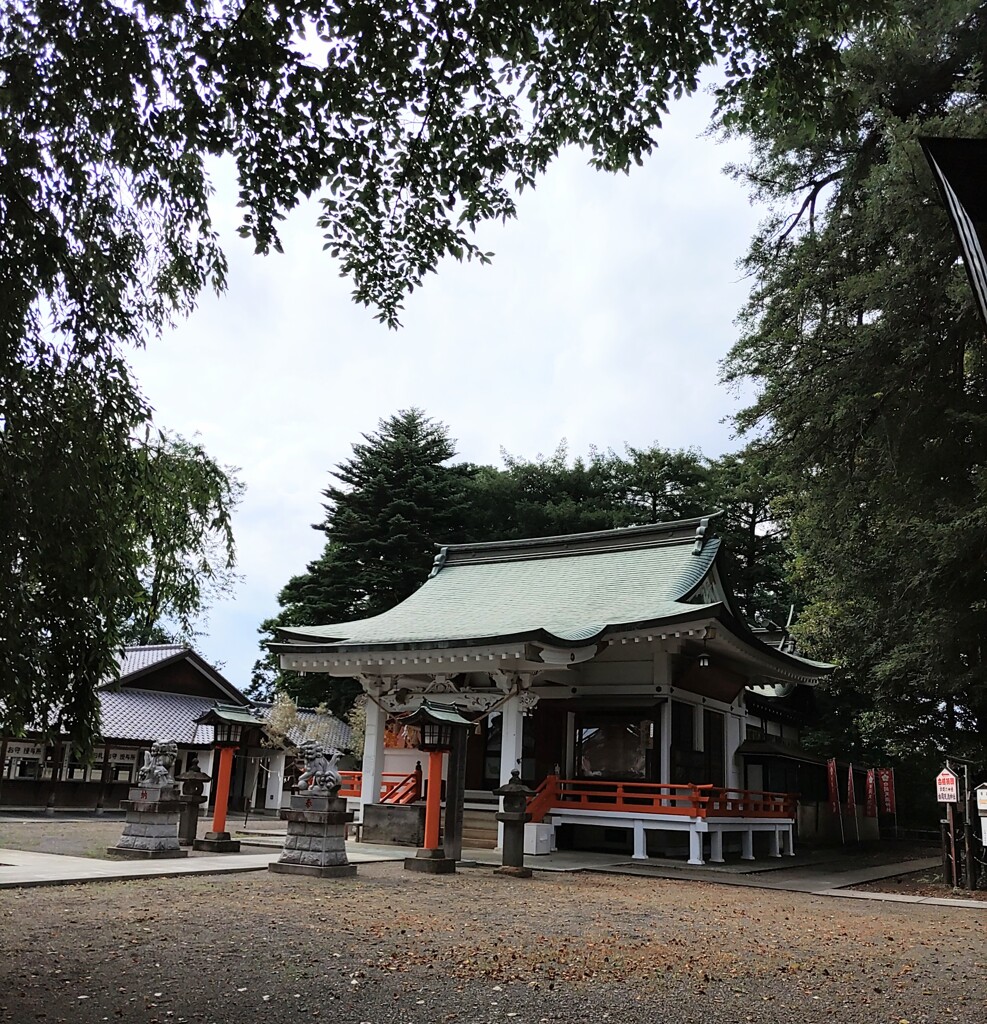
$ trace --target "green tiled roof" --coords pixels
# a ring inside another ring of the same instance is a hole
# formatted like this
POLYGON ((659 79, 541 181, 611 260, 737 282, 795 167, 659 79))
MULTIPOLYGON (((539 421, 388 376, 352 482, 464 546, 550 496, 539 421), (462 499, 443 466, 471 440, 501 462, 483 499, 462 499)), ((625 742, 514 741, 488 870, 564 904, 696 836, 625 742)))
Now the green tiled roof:
POLYGON ((720 541, 706 536, 706 520, 697 520, 554 538, 443 547, 430 579, 407 600, 379 616, 347 623, 280 629, 281 638, 302 643, 373 646, 538 637, 566 645, 592 640, 609 629, 697 615, 719 605, 685 603, 712 569, 720 541))

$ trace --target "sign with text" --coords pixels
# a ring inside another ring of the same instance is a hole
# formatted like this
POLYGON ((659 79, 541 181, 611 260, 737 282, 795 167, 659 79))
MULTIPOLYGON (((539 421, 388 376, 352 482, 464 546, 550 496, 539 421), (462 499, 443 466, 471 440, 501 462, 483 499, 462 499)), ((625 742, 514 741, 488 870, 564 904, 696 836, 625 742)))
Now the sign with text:
POLYGON ((945 767, 936 778, 937 801, 941 803, 953 803, 958 802, 958 779, 955 773, 945 767))
POLYGON ((875 769, 872 768, 867 770, 865 792, 865 816, 870 817, 877 817, 878 812, 877 805, 877 795, 876 776, 875 769))
POLYGON ((830 758, 827 763, 828 799, 831 813, 835 815, 840 814, 840 805, 838 789, 837 767, 835 758, 830 758))
POLYGON ((877 779, 879 783, 880 795, 880 809, 883 814, 896 814, 896 809, 894 775, 894 770, 890 768, 878 768, 877 773, 877 779))
POLYGON ((21 742, 9 742, 6 749, 7 756, 13 758, 28 758, 39 759, 43 757, 44 749, 43 745, 21 742))

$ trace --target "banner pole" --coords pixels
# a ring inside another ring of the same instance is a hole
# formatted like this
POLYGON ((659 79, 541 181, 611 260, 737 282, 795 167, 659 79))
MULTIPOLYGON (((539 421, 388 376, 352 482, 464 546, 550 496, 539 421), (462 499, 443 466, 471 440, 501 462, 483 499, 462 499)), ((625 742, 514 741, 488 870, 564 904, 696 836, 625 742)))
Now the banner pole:
POLYGON ((897 811, 896 789, 895 774, 893 766, 890 770, 891 776, 892 790, 895 794, 894 803, 894 820, 895 836, 896 842, 900 838, 899 833, 897 811))

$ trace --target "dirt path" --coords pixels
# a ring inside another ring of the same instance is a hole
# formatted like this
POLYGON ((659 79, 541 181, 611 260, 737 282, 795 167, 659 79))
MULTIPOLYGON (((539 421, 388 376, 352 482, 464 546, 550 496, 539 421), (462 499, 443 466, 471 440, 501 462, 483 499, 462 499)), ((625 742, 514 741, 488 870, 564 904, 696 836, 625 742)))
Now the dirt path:
POLYGON ((223 878, 202 877, 0 892, 0 1021, 87 1024, 108 1020, 157 1024, 234 1021, 238 1024, 326 1020, 347 1024, 390 1024, 644 1021, 783 1024, 984 1022, 987 1003, 987 918, 977 913, 910 905, 826 900, 794 894, 600 875, 539 875, 527 882, 508 881, 479 868, 444 877, 409 876, 396 864, 375 864, 348 882, 324 882, 262 873, 223 878))

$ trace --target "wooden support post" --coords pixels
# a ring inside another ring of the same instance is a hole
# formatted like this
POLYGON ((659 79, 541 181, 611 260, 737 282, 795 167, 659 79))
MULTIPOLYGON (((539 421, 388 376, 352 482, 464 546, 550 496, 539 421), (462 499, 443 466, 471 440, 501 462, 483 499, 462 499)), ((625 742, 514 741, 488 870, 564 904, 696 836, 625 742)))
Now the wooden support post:
POLYGON ((710 834, 710 861, 713 863, 724 863, 723 850, 723 833, 719 831, 712 831, 710 834))
POLYGON ((773 828, 768 832, 769 840, 769 856, 775 858, 781 857, 779 837, 779 829, 773 828))
POLYGON ((703 843, 702 834, 694 827, 689 829, 690 849, 690 856, 688 862, 691 865, 703 865, 705 862, 703 858, 703 843))
POLYGON ((212 832, 217 834, 226 832, 226 820, 230 789, 233 755, 236 748, 229 746, 225 746, 220 749, 219 766, 216 782, 216 789, 212 832))
POLYGON ((753 830, 747 829, 741 833, 742 837, 742 850, 741 859, 747 861, 752 861, 755 859, 753 853, 753 830))
POLYGON ((447 774, 447 782, 443 845, 447 857, 457 861, 461 859, 466 775, 466 756, 467 728, 457 726, 452 733, 452 744, 449 754, 447 774))
POLYGON ((423 873, 454 873, 456 869, 456 861, 447 855, 440 842, 441 795, 443 751, 430 751, 427 783, 426 788, 426 810, 424 846, 418 850, 415 857, 405 858, 404 865, 405 869, 423 873))
POLYGON ((360 801, 360 824, 364 819, 364 810, 367 805, 379 803, 381 798, 381 785, 384 760, 384 741, 387 717, 385 711, 372 699, 367 698, 366 707, 366 719, 364 749, 361 768, 362 774, 360 801))
POLYGON ((7 737, 3 737, 0 741, 0 806, 2 806, 2 794, 4 783, 8 773, 7 752, 8 741, 7 737))
POLYGON ((104 747, 103 758, 100 770, 101 774, 99 787, 97 791, 96 804, 94 809, 95 815, 101 815, 103 811, 109 784, 108 777, 110 773, 110 756, 111 748, 109 743, 104 743, 104 747))
POLYGON ((430 751, 429 756, 429 762, 427 788, 424 850, 438 850, 440 845, 441 792, 442 774, 442 763, 443 753, 439 751, 430 751))

